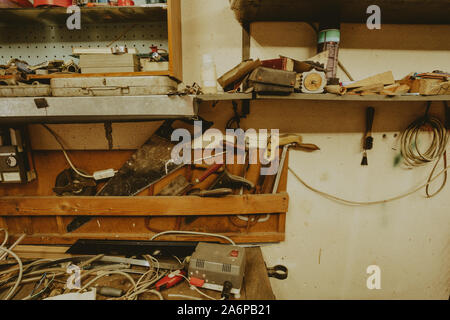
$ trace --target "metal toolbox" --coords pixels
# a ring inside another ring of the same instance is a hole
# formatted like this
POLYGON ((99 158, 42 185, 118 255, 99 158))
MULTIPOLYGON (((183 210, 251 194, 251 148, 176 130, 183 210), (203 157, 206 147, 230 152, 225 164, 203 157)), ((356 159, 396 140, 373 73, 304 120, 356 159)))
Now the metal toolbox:
POLYGON ((131 96, 154 95, 164 95, 177 90, 178 85, 176 81, 167 76, 140 76, 136 77, 86 77, 64 78, 57 78, 51 79, 51 83, 52 95, 57 97, 80 96, 131 96))

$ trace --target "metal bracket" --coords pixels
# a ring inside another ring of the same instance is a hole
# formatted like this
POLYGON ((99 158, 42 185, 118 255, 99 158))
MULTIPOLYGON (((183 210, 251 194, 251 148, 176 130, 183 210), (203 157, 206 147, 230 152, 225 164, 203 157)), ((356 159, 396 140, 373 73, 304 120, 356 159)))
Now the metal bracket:
POLYGON ((40 109, 49 107, 48 103, 46 99, 47 98, 35 98, 34 101, 37 108, 40 109))

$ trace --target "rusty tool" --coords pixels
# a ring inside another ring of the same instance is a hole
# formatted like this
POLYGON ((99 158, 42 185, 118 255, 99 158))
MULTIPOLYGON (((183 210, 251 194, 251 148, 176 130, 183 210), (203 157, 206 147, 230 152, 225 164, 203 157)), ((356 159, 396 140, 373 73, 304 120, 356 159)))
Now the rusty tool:
POLYGON ((255 188, 255 184, 250 181, 242 177, 230 174, 226 169, 224 171, 208 190, 211 190, 225 188, 233 189, 237 189, 243 186, 250 190, 251 189, 255 188))
POLYGON ((199 189, 194 189, 194 185, 195 186, 204 181, 210 176, 215 173, 221 168, 223 167, 223 164, 216 164, 209 167, 203 175, 199 178, 195 179, 195 183, 189 183, 185 176, 181 175, 172 180, 166 187, 162 189, 160 193, 156 194, 159 196, 181 196, 186 194, 193 195, 208 197, 221 196, 230 194, 234 191, 229 189, 225 190, 222 190, 216 193, 212 192, 206 192, 199 189))
POLYGON ((193 189, 193 187, 199 184, 204 181, 210 176, 220 170, 224 165, 222 164, 214 164, 209 167, 203 174, 200 178, 195 179, 195 183, 190 183, 183 174, 178 176, 174 179, 164 188, 156 195, 161 196, 180 196, 186 194, 202 196, 208 197, 219 196, 230 194, 229 190, 222 190, 216 193, 212 192, 205 192, 199 189, 193 189))

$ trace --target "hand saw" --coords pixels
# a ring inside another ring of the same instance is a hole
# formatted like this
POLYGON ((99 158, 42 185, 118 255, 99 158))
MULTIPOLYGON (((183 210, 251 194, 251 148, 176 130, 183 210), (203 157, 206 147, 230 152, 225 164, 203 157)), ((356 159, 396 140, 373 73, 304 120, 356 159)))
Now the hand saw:
MULTIPOLYGON (((153 185, 169 174, 181 168, 185 164, 177 165, 170 162, 172 149, 178 144, 171 141, 171 136, 174 130, 172 126, 176 120, 167 120, 149 140, 135 153, 131 157, 114 176, 104 186, 95 196, 134 196, 153 185)), ((67 227, 68 233, 73 232, 92 219, 90 216, 78 216, 67 227)), ((181 120, 187 123, 193 125, 195 121, 202 121, 202 133, 210 128, 213 124, 200 118, 189 120, 181 120)))

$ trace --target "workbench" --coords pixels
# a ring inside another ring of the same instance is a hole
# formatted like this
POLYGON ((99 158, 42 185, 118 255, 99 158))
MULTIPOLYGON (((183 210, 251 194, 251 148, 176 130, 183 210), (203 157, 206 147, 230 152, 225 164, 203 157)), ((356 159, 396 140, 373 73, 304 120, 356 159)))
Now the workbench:
MULTIPOLYGON (((246 249, 246 268, 243 286, 239 300, 275 300, 275 296, 273 293, 265 264, 260 247, 250 247, 246 249)), ((39 255, 38 250, 39 246, 19 246, 15 249, 21 257, 37 258, 36 257, 52 259, 61 258, 68 256, 64 254, 68 247, 49 247, 47 253, 39 255), (33 247, 37 248, 35 253, 21 253, 24 252, 31 252, 33 247)), ((202 299, 207 299, 195 291, 189 288, 187 281, 184 281, 172 288, 161 291, 164 299, 177 300, 186 300, 182 298, 167 297, 169 294, 184 295, 195 297, 202 299)), ((95 284, 99 286, 106 286, 128 290, 129 282, 119 275, 112 275, 101 279, 95 284)), ((35 285, 35 283, 30 283, 23 286, 15 295, 14 300, 21 300, 29 294, 35 285)), ((220 299, 221 293, 212 290, 200 289, 201 291, 214 298, 220 299)), ((144 294, 139 297, 139 300, 157 300, 158 296, 151 294, 144 294)), ((108 298, 97 294, 97 300, 105 300, 108 298)), ((61 278, 59 282, 62 286, 65 278, 61 278)), ((82 281, 86 284, 87 279, 82 281)))

